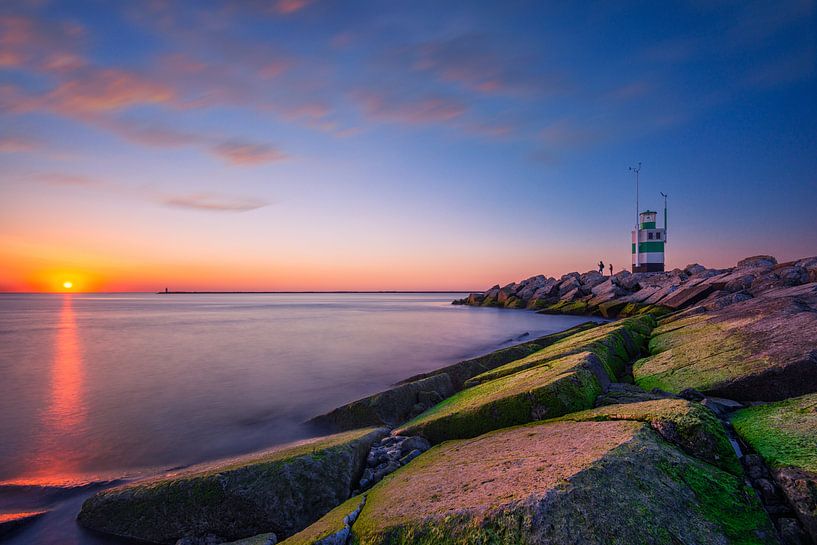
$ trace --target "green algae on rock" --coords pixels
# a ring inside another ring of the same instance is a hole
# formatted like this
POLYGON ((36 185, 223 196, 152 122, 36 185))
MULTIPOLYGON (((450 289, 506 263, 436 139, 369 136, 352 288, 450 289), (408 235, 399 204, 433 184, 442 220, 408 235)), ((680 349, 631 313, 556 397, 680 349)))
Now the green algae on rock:
POLYGON ((776 543, 775 532, 753 491, 738 477, 689 456, 659 438, 647 424, 630 421, 538 423, 500 430, 473 439, 444 442, 384 479, 369 492, 367 502, 352 530, 357 545, 392 544, 444 545, 481 543, 500 544, 582 543, 587 544, 645 544, 709 543, 751 545, 776 543))
POLYGON ((283 541, 280 545, 339 545, 347 543, 351 525, 356 519, 365 504, 365 496, 359 495, 351 498, 328 513, 320 519, 303 530, 283 541))
POLYGON ((801 521, 813 540, 817 543, 817 394, 811 394, 775 403, 751 407, 737 411, 732 417, 732 423, 739 436, 763 457, 801 521))
POLYGON ((608 405, 565 415, 556 421, 594 421, 627 420, 646 422, 665 439, 681 447, 685 452, 736 475, 742 475, 743 471, 722 425, 712 412, 701 404, 679 399, 658 399, 625 404, 608 405))
POLYGON ((623 373, 627 362, 640 355, 655 324, 654 318, 648 314, 607 324, 572 335, 526 357, 506 364, 476 376, 466 381, 465 386, 469 387, 531 368, 568 355, 586 351, 592 352, 602 361, 612 381, 623 373))
POLYGON ((817 351, 814 346, 817 335, 817 286, 810 284, 792 289, 773 290, 759 297, 734 304, 718 310, 677 319, 656 328, 649 343, 651 356, 636 362, 632 368, 636 383, 646 389, 658 388, 675 393, 690 387, 711 395, 744 401, 758 400, 773 401, 817 391, 817 351))
POLYGON ((78 516, 79 523, 87 528, 124 537, 160 543, 174 543, 182 537, 213 534, 222 539, 233 540, 270 532, 284 538, 302 529, 348 498, 363 472, 367 455, 372 445, 387 434, 388 430, 380 428, 369 428, 301 442, 264 452, 197 467, 178 473, 105 490, 86 500, 78 516))
POLYGON ((566 338, 599 325, 595 322, 587 321, 560 332, 549 334, 527 342, 500 349, 485 355, 460 362, 435 371, 414 376, 401 382, 405 383, 444 373, 449 375, 456 391, 461 390, 468 379, 497 367, 525 357, 566 338))
POLYGON ((398 435, 421 435, 434 444, 450 439, 469 438, 497 429, 552 417, 591 407, 595 399, 611 381, 604 366, 597 356, 589 352, 583 352, 547 362, 532 368, 466 389, 428 410, 393 432, 398 435))

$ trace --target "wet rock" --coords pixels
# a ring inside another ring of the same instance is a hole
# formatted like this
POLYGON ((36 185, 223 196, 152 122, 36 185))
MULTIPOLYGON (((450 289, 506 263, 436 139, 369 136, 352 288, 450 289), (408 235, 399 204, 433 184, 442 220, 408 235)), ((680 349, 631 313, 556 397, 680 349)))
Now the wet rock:
POLYGON ((780 518, 777 522, 780 529, 781 545, 810 545, 810 540, 801 527, 796 519, 792 518, 780 518))
POLYGON ((701 401, 705 398, 704 394, 693 388, 686 388, 681 391, 678 394, 681 398, 692 401, 701 401))
POLYGON ((779 503, 779 499, 776 492, 774 485, 771 481, 763 478, 756 479, 753 483, 760 494, 763 501, 769 504, 779 503))
POLYGON ((408 463, 414 459, 422 454, 422 451, 418 449, 414 449, 408 453, 402 458, 400 460, 400 465, 404 465, 408 463))
POLYGON ((233 540, 270 531, 279 536, 288 536, 303 528, 346 499, 362 473, 370 447, 387 434, 389 430, 369 428, 293 444, 265 452, 192 468, 179 473, 105 490, 86 500, 78 516, 79 523, 87 528, 127 538, 163 543, 174 543, 182 537, 214 535, 223 540, 233 540))
POLYGON ((430 443, 425 438, 417 436, 413 436, 405 439, 400 445, 400 453, 404 456, 414 450, 419 450, 423 453, 431 447, 430 443))

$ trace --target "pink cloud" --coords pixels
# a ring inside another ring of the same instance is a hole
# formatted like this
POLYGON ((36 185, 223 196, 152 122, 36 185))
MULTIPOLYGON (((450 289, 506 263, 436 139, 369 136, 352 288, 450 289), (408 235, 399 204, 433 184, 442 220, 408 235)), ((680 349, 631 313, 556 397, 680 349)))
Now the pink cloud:
POLYGON ((278 0, 275 4, 274 10, 278 13, 283 14, 291 14, 303 9, 312 3, 312 0, 278 0))
POLYGON ((7 135, 0 135, 0 153, 18 153, 34 151, 42 146, 42 142, 33 138, 21 136, 7 135))
POLYGON ((34 175, 34 179, 52 186, 65 186, 88 187, 100 187, 107 184, 97 179, 82 175, 52 172, 54 173, 42 173, 34 175))
POLYGON ((252 143, 244 141, 226 141, 213 146, 212 151, 222 158, 233 164, 240 165, 253 165, 284 160, 287 156, 277 149, 271 146, 264 144, 252 143))
POLYGON ((114 111, 138 105, 157 104, 169 104, 176 99, 176 92, 167 85, 125 70, 106 68, 82 69, 71 78, 62 82, 44 97, 44 101, 53 109, 66 115, 79 115, 86 113, 114 111))
POLYGON ((7 16, 0 16, 0 67, 13 68, 24 67, 47 71, 56 71, 75 67, 84 63, 78 52, 85 34, 84 28, 74 22, 66 21, 53 23, 34 19, 24 16, 7 16))
POLYGON ((465 105, 453 99, 437 95, 417 96, 396 96, 384 92, 364 91, 353 94, 369 116, 383 121, 416 124, 438 123, 452 121, 462 116, 467 111, 465 105))

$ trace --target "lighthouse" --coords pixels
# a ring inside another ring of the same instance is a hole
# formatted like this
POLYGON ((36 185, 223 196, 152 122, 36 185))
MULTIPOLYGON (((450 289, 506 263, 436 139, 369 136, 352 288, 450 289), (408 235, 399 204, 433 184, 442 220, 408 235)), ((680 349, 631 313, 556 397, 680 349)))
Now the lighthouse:
POLYGON ((636 229, 631 232, 632 250, 632 272, 663 272, 665 265, 666 221, 666 207, 664 213, 664 228, 656 227, 657 211, 645 210, 639 214, 639 222, 636 229))

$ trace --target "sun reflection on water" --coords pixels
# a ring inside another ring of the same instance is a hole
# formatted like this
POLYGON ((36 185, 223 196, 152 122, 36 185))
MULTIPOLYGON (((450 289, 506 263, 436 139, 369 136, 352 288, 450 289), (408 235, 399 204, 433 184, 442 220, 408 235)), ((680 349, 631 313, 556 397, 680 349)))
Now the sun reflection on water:
POLYGON ((27 470, 20 477, 1 484, 34 485, 64 485, 78 482, 80 453, 74 452, 70 445, 79 443, 71 437, 82 433, 87 416, 87 410, 83 394, 84 371, 80 338, 73 306, 73 295, 65 294, 62 300, 54 342, 54 353, 50 375, 50 385, 47 403, 41 414, 39 429, 34 432, 38 435, 37 446, 29 457, 27 470))

